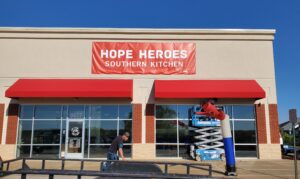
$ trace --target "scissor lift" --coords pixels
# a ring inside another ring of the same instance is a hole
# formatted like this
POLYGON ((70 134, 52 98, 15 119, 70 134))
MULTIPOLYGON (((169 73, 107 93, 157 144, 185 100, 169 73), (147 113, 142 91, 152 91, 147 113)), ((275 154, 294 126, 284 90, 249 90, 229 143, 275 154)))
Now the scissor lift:
POLYGON ((192 118, 191 125, 191 129, 194 133, 194 141, 192 145, 190 147, 190 154, 192 158, 198 160, 196 161, 209 160, 223 160, 225 156, 223 147, 223 141, 222 143, 223 138, 221 134, 220 121, 214 118, 208 116, 196 114, 198 112, 202 112, 202 108, 198 106, 194 106, 191 114, 192 118))

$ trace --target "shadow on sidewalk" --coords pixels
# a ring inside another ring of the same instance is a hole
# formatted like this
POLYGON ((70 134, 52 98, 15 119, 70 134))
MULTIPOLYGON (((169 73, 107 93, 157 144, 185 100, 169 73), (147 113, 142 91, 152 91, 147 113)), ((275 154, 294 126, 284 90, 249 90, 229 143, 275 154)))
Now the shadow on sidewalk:
MULTIPOLYGON (((149 175, 153 174, 160 175, 164 173, 160 167, 158 166, 160 165, 152 164, 146 164, 140 165, 142 164, 126 163, 115 163, 105 172, 112 173, 133 174, 142 174, 149 175)), ((190 168, 194 168, 206 171, 207 171, 208 174, 208 168, 206 167, 198 167, 194 166, 190 168)), ((121 178, 123 179, 125 177, 95 177, 94 179, 112 178, 121 179, 121 178)), ((224 174, 224 172, 215 170, 213 170, 212 173, 224 174)), ((174 174, 173 172, 169 174, 174 174)), ((169 165, 170 167, 173 165, 169 165)))
POLYGON ((140 165, 142 164, 120 163, 114 163, 107 171, 107 172, 112 173, 116 172, 119 173, 149 173, 162 174, 163 172, 160 168, 160 167, 154 164, 146 164, 140 165))
MULTIPOLYGON (((163 174, 163 172, 160 168, 159 166, 152 164, 142 164, 144 165, 139 164, 135 164, 127 163, 128 164, 120 163, 114 163, 106 172, 110 173, 114 173, 131 174, 163 174)), ((95 179, 112 178, 110 177, 95 177, 95 179)), ((112 177, 116 179, 120 178, 120 179, 125 177, 112 177)))

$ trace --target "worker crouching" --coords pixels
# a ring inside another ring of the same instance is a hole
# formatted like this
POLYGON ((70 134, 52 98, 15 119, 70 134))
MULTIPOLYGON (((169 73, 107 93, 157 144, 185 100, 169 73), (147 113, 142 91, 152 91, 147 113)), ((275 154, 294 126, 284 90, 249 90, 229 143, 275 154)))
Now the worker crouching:
POLYGON ((103 163, 102 170, 103 171, 107 171, 112 164, 112 162, 110 161, 119 160, 119 156, 123 159, 121 160, 125 160, 123 149, 124 144, 122 143, 128 141, 130 134, 127 132, 125 132, 121 135, 116 137, 113 141, 108 150, 107 156, 107 160, 109 161, 103 163))

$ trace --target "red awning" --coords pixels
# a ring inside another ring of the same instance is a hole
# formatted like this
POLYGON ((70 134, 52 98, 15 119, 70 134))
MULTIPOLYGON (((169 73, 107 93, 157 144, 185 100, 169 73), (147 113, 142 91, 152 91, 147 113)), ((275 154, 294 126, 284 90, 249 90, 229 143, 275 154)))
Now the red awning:
POLYGON ((260 99, 266 97, 265 92, 259 84, 254 80, 155 80, 155 98, 182 98, 180 99, 187 98, 249 98, 260 99))
POLYGON ((12 85, 5 93, 5 97, 16 98, 128 98, 132 99, 132 80, 126 80, 92 79, 20 79, 12 85))

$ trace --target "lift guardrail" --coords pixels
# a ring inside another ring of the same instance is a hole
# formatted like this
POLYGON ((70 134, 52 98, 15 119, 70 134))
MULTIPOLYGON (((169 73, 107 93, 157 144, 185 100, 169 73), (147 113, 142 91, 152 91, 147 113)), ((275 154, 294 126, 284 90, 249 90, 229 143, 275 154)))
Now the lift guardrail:
POLYGON ((141 161, 113 161, 101 160, 79 159, 54 159, 32 158, 16 158, 18 159, 9 160, 0 162, 0 176, 4 176, 12 174, 20 174, 22 179, 26 179, 27 175, 31 174, 44 175, 48 175, 49 179, 53 179, 55 175, 70 175, 77 176, 78 179, 81 179, 81 176, 113 177, 134 178, 165 178, 182 179, 205 178, 212 178, 212 165, 207 163, 189 163, 179 162, 141 161), (159 172, 150 172, 136 171, 124 172, 116 170, 106 171, 101 171, 104 162, 113 162, 112 168, 118 165, 122 167, 133 165, 133 167, 138 166, 154 166, 160 169, 159 172), (176 166, 185 166, 185 173, 170 173, 170 168, 176 166), (84 167, 87 162, 92 163, 99 165, 99 168, 96 170, 85 170, 84 167), (46 166, 48 161, 51 161, 60 163, 60 167, 56 169, 50 169, 46 166), (79 169, 70 170, 65 167, 67 162, 77 162, 79 169), (33 161, 40 161, 40 167, 29 168, 28 164, 33 161), (192 174, 190 170, 197 170, 196 174, 192 174), (207 175, 199 174, 199 173, 207 172, 207 175), (14 168, 10 167, 15 164, 14 168))

